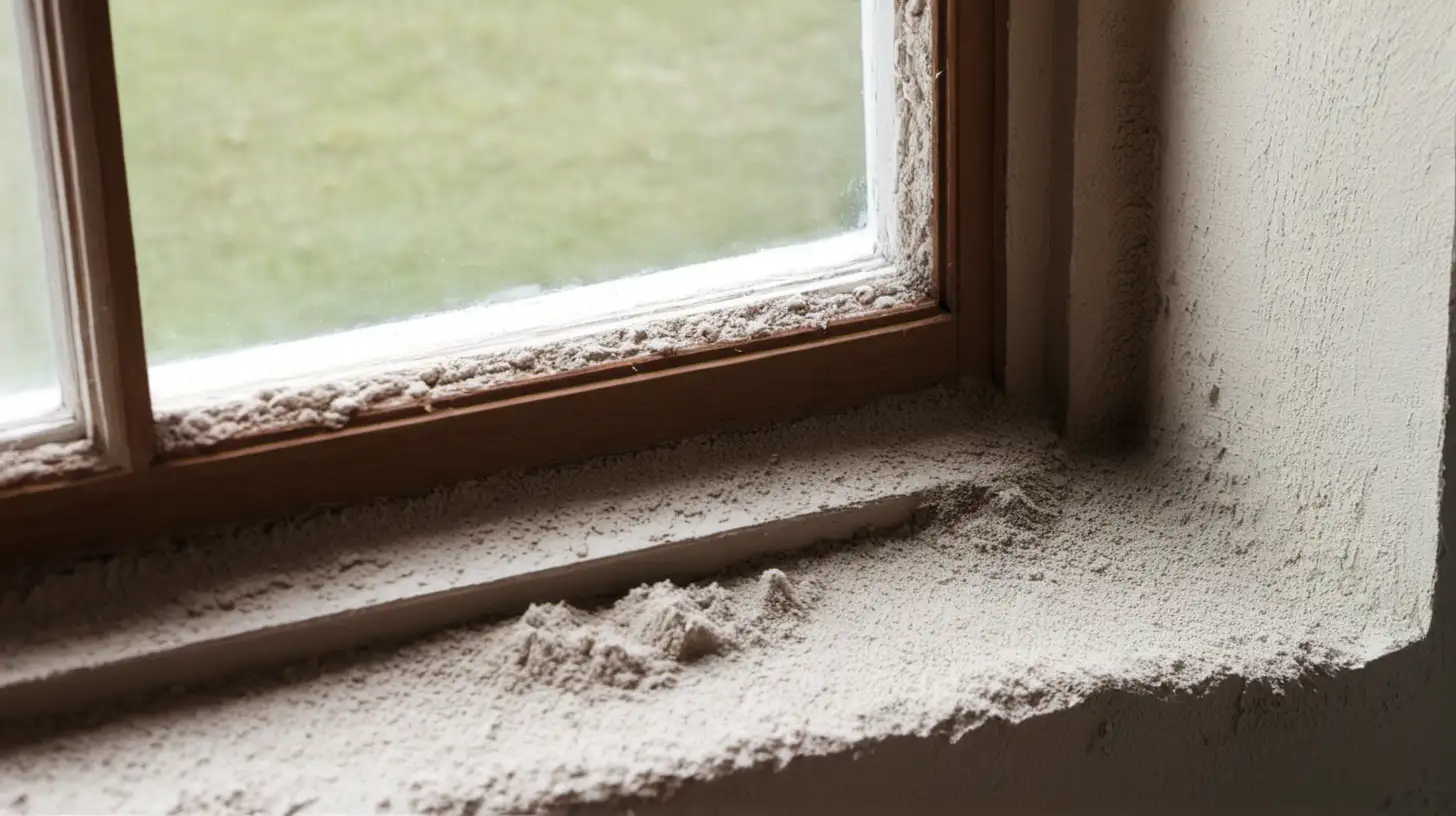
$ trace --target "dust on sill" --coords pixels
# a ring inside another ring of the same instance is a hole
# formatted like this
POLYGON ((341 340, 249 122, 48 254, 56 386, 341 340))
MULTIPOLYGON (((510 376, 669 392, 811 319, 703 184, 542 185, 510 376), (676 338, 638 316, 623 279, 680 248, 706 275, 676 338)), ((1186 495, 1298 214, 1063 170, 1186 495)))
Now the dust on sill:
POLYGON ((602 604, 541 604, 506 620, 463 625, 405 646, 328 657, 207 689, 162 694, 70 719, 16 723, 0 728, 0 802, 39 812, 83 810, 218 813, 307 809, 355 812, 514 812, 664 793, 677 785, 798 757, 849 751, 895 736, 957 736, 994 718, 1013 722, 1058 710, 1106 690, 1193 693, 1228 675, 1277 688, 1309 672, 1358 665, 1420 634, 1404 602, 1311 549, 1311 542, 1338 541, 1343 519, 1285 502, 1260 509, 1261 486, 1244 465, 1208 451, 1174 459, 1151 455, 1112 460, 1063 450, 1047 428, 1006 406, 941 391, 883 402, 856 412, 450 490, 423 498, 361 507, 86 565, 69 573, 12 577, 2 607, 14 667, 54 643, 87 650, 105 626, 162 629, 175 615, 205 625, 235 614, 276 621, 312 594, 317 604, 355 593, 408 592, 414 580, 468 580, 471 560, 537 561, 553 550, 565 558, 621 525, 647 532, 657 517, 684 527, 757 507, 813 505, 833 494, 868 495, 931 485, 931 512, 894 531, 760 560, 691 585, 649 584, 602 604), (511 519, 532 498, 558 512, 511 519), (424 551, 435 553, 439 573, 418 573, 424 551))
POLYGON ((50 479, 99 473, 108 467, 104 457, 98 453, 94 444, 89 440, 84 439, 70 442, 56 442, 24 447, 17 445, 7 448, 0 445, 0 489, 21 486, 50 479))

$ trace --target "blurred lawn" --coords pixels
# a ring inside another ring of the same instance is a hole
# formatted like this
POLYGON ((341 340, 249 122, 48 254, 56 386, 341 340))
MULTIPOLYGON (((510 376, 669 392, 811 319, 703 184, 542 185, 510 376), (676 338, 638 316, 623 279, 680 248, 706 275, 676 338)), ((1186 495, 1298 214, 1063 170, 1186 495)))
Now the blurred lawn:
POLYGON ((37 170, 30 130, 31 117, 18 54, 18 45, 11 9, 0 9, 0 395, 29 388, 55 385, 48 285, 45 273, 37 170))
POLYGON ((593 281, 839 232, 858 223, 865 198, 858 3, 846 0, 111 0, 147 341, 153 362, 301 336, 469 304, 516 287, 593 281))

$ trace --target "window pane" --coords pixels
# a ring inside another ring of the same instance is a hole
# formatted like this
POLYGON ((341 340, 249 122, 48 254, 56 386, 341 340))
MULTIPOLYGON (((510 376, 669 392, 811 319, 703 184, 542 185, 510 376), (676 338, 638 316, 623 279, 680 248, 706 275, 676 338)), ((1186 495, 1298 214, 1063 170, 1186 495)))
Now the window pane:
POLYGON ((32 117, 27 100, 27 78, 24 72, 16 19, 11 8, 0 9, 0 426, 22 417, 11 415, 18 411, 32 416, 60 406, 60 388, 45 251, 36 144, 31 131, 32 117), (24 399, 12 399, 23 392, 29 395, 24 399), (47 390, 44 396, 28 392, 47 390))
POLYGON ((859 4, 853 0, 413 0, 115 0, 111 3, 148 348, 152 363, 306 336, 721 257, 852 230, 864 219, 864 130, 859 4))

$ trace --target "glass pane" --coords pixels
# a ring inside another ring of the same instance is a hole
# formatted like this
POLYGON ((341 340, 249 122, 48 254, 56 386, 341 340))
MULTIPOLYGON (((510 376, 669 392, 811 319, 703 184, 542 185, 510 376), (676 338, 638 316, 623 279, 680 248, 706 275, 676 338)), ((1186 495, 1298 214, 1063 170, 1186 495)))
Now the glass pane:
POLYGON ((300 337, 716 258, 852 230, 864 219, 864 129, 859 3, 851 0, 250 0, 111 0, 148 349, 153 363, 300 337))
POLYGON ((57 364, 45 250, 36 142, 31 131, 32 117, 27 99, 28 82, 23 67, 17 21, 11 8, 0 8, 0 426, 60 407, 60 374, 57 364))

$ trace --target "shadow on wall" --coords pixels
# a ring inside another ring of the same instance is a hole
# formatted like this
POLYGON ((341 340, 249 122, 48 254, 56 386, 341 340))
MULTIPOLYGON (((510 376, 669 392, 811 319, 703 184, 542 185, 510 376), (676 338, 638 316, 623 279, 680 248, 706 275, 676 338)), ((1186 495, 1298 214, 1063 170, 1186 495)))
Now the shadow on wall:
POLYGON ((1007 223, 1008 335, 1017 346, 1007 364, 1010 391, 1025 396, 1045 395, 1070 437, 1133 445, 1145 440, 1158 320, 1162 312, 1158 278, 1160 197, 1164 151, 1161 94, 1165 71, 1169 3, 1156 0, 1101 0, 1095 3, 1026 3, 1015 6, 1008 39, 1013 57, 1002 88, 1014 126, 1008 125, 1007 223))
MULTIPOLYGON (((1185 812, 1456 813, 1456 724, 1448 714, 1456 695, 1456 666, 1451 656, 1456 623, 1456 582, 1447 538, 1456 527, 1456 494, 1442 489, 1441 536, 1431 632, 1425 640, 1354 671, 1307 678, 1280 688, 1230 678, 1198 695, 1102 694, 1070 710, 1013 724, 995 721, 953 744, 944 738, 890 740, 862 754, 794 760, 782 771, 759 769, 716 783, 692 783, 664 802, 637 804, 636 816, 697 816, 752 813, 923 814, 982 812, 1185 812)), ((1456 468, 1456 438, 1444 435, 1443 473, 1456 468)), ((1448 395, 1453 374, 1454 331, 1448 344, 1448 395)), ((1447 429, 1456 420, 1448 396, 1447 429)))

